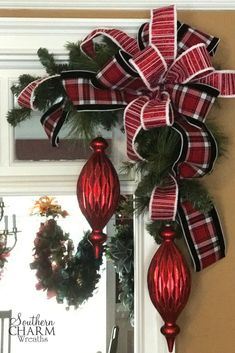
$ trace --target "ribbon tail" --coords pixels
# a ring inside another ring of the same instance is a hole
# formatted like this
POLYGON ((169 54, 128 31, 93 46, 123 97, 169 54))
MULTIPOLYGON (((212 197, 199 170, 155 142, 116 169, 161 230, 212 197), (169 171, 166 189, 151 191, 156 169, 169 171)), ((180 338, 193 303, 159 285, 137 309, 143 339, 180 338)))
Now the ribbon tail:
POLYGON ((128 157, 132 160, 144 160, 144 157, 139 154, 136 148, 135 143, 136 138, 138 134, 141 129, 148 130, 154 128, 170 125, 172 125, 174 120, 174 113, 170 101, 169 94, 166 92, 162 92, 162 99, 150 99, 146 96, 142 96, 136 99, 129 104, 126 108, 124 112, 124 124, 126 133, 127 147, 127 153, 128 157))
POLYGON ((175 82, 184 84, 194 79, 198 79, 203 76, 203 77, 214 71, 212 64, 211 59, 207 50, 205 44, 201 43, 196 45, 195 45, 185 51, 179 56, 177 58, 173 63, 169 69, 166 75, 166 82, 170 83, 175 82))
POLYGON ((178 214, 186 242, 194 265, 195 271, 199 271, 213 264, 224 257, 225 257, 225 242, 221 225, 216 209, 214 207, 207 213, 201 212, 195 209, 189 201, 180 202, 178 209, 178 214))
POLYGON ((177 17, 175 4, 170 6, 169 6, 151 10, 151 19, 149 27, 149 42, 157 47, 164 59, 169 67, 176 57, 177 53, 177 17))
POLYGON ((164 184, 161 186, 156 186, 153 190, 150 201, 149 207, 150 219, 153 220, 175 220, 176 215, 177 211, 178 199, 178 185, 175 179, 171 174, 164 180, 164 184))
POLYGON ((191 83, 187 85, 180 85, 178 84, 169 86, 167 90, 170 94, 171 99, 174 107, 176 111, 185 116, 204 122, 214 103, 216 98, 219 94, 218 90, 210 86, 202 84, 193 84, 191 83))
POLYGON ((62 100, 62 101, 52 106, 48 111, 44 113, 40 120, 41 123, 53 147, 58 147, 59 142, 59 138, 58 135, 65 121, 67 114, 68 113, 64 111, 64 100, 62 100))
POLYGON ((125 51, 129 54, 133 55, 139 51, 137 40, 120 30, 116 29, 104 29, 100 28, 102 29, 96 29, 94 30, 82 41, 81 46, 81 50, 88 56, 93 58, 96 55, 95 50, 93 39, 98 36, 105 36, 107 37, 119 47, 125 51))

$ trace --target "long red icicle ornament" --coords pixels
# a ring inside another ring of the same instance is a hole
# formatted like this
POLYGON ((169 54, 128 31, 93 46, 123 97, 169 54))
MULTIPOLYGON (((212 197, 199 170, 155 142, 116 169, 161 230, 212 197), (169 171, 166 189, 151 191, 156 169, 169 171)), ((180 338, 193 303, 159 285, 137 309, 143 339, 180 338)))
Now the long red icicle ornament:
POLYGON ((93 151, 93 154, 84 166, 79 176, 77 184, 77 196, 79 205, 82 212, 93 229, 89 237, 89 239, 94 247, 95 258, 99 258, 102 248, 102 244, 107 240, 107 235, 103 233, 103 229, 115 211, 120 197, 120 186, 117 174, 112 164, 106 155, 105 150, 108 146, 107 142, 102 137, 98 137, 92 141, 90 145, 93 151))
POLYGON ((181 253, 174 243, 174 239, 176 235, 172 228, 167 225, 161 233, 161 235, 163 242, 155 254, 150 264, 148 272, 148 287, 151 300, 153 304, 160 314, 165 323, 161 330, 162 333, 166 338, 168 346, 169 352, 172 352, 176 335, 180 332, 180 328, 175 322, 181 312, 186 305, 190 292, 191 284, 190 277, 190 273, 186 263, 181 253))

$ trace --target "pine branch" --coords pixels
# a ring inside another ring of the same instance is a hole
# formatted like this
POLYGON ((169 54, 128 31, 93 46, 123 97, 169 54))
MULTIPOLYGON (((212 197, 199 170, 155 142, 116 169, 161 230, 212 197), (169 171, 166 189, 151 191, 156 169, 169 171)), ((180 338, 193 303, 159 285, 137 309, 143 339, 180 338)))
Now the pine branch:
POLYGON ((134 256, 133 233, 133 227, 131 224, 125 225, 117 226, 115 235, 110 238, 110 242, 107 244, 106 251, 106 255, 110 257, 113 261, 116 269, 116 271, 119 275, 122 292, 121 291, 120 298, 121 302, 128 308, 129 314, 131 318, 133 317, 134 303, 134 256))
POLYGON ((139 215, 147 211, 149 206, 150 200, 150 195, 138 195, 140 196, 135 196, 135 210, 137 213, 139 215))
POLYGON ((65 46, 66 48, 69 52, 69 69, 74 70, 88 70, 96 72, 99 68, 99 67, 96 62, 87 56, 81 51, 80 46, 80 42, 75 43, 71 42, 67 42, 65 46))
POLYGON ((72 138, 81 138, 86 140, 90 140, 96 136, 100 126, 104 128, 104 129, 109 130, 117 124, 119 119, 117 112, 113 111, 114 112, 108 112, 104 111, 100 112, 96 112, 88 111, 90 112, 77 111, 73 108, 70 112, 66 123, 69 128, 69 132, 68 135, 72 138))
POLYGON ((8 123, 9 123, 14 127, 15 127, 23 121, 30 119, 31 115, 31 109, 27 108, 13 108, 12 110, 8 111, 7 115, 7 119, 8 123))
POLYGON ((41 63, 44 67, 49 75, 52 75, 56 73, 56 65, 54 57, 54 55, 49 53, 49 51, 45 48, 39 48, 37 52, 37 54, 41 63))
POLYGON ((101 43, 96 43, 95 46, 96 55, 94 59, 100 68, 101 68, 116 55, 119 50, 119 48, 110 40, 109 40, 105 37, 104 37, 101 43))
POLYGON ((50 53, 49 52, 46 48, 39 48, 37 52, 37 54, 41 63, 44 67, 46 71, 49 75, 59 74, 63 71, 68 70, 68 64, 64 63, 62 64, 56 63, 55 58, 54 60, 54 55, 50 53))
POLYGON ((192 203, 193 207, 204 213, 210 211, 213 206, 212 202, 212 198, 209 193, 203 185, 203 184, 197 181, 193 180, 182 180, 179 185, 180 189, 180 196, 183 201, 188 200, 192 203))
POLYGON ((53 79, 47 80, 43 82, 36 88, 35 93, 35 99, 34 104, 37 109, 41 111, 45 111, 46 110, 50 107, 59 99, 61 99, 67 97, 62 84, 60 77, 54 77, 53 79))

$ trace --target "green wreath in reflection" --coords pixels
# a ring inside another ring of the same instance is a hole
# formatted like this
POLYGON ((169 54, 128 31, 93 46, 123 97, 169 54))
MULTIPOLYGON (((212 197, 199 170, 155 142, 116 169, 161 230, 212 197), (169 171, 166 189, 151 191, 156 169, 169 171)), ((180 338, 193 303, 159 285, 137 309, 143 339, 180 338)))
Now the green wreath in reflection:
POLYGON ((75 255, 73 241, 69 238, 69 234, 64 232, 55 219, 59 216, 65 217, 69 214, 65 211, 62 211, 61 206, 56 203, 53 199, 46 196, 41 198, 35 203, 32 214, 39 214, 48 218, 44 223, 42 223, 34 241, 34 260, 30 265, 31 269, 36 270, 36 276, 38 280, 35 289, 47 291, 47 298, 55 296, 58 303, 66 303, 68 309, 71 305, 77 308, 91 297, 95 289, 100 278, 100 267, 102 263, 102 259, 94 259, 92 246, 87 239, 89 231, 85 233, 83 239, 79 242, 75 255))

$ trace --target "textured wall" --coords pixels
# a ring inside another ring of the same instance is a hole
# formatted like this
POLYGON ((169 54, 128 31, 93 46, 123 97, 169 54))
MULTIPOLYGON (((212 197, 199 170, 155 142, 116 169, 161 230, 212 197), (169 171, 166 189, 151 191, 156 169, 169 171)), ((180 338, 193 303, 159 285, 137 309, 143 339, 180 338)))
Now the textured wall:
MULTIPOLYGON (((211 176, 206 178, 206 183, 213 196, 220 215, 226 237, 227 245, 227 257, 213 266, 200 273, 194 273, 192 276, 192 294, 190 298, 189 303, 179 321, 182 329, 182 333, 177 340, 177 353, 235 353, 235 304, 234 300, 235 286, 235 229, 234 225, 235 201, 235 99, 219 99, 219 106, 215 107, 210 117, 216 121, 229 138, 229 149, 226 157, 218 161, 211 176)), ((212 12, 186 12, 179 17, 200 29, 217 36, 222 39, 221 40, 214 62, 223 69, 235 69, 235 11, 231 12, 225 12, 216 11, 212 12)))

